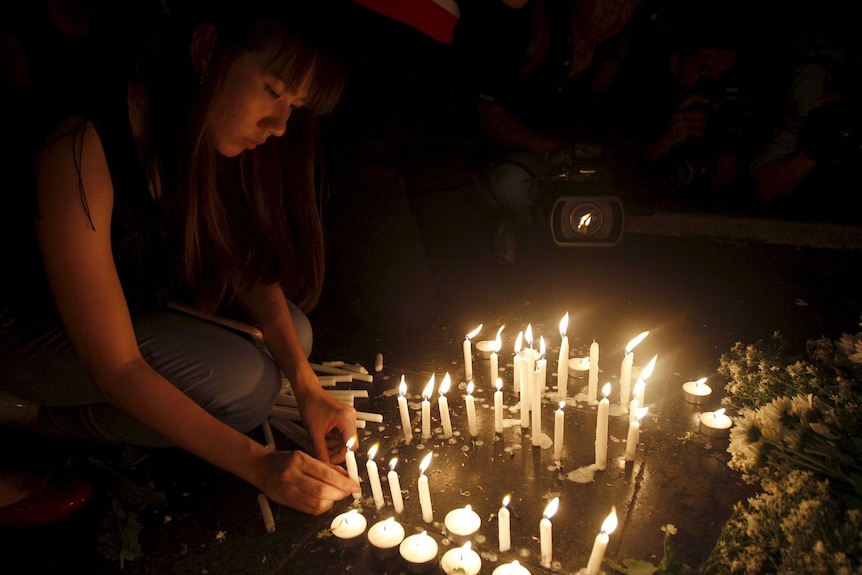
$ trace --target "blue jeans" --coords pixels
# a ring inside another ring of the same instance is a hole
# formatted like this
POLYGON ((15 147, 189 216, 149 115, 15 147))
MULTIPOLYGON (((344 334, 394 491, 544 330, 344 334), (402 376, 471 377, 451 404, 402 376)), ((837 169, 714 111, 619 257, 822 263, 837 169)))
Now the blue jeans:
MULTIPOLYGON (((244 433, 260 425, 268 415, 282 386, 282 374, 267 350, 250 337, 217 325, 173 311, 160 311, 134 322, 134 327, 141 353, 150 366, 216 418, 244 433)), ((25 338, 10 321, 0 325, 0 388, 20 398, 40 404, 38 427, 47 434, 80 438, 94 441, 152 446, 170 446, 165 439, 109 403, 89 377, 62 327, 51 326, 25 338)), ((291 313, 307 355, 311 350, 311 326, 306 316, 291 304, 291 313)))

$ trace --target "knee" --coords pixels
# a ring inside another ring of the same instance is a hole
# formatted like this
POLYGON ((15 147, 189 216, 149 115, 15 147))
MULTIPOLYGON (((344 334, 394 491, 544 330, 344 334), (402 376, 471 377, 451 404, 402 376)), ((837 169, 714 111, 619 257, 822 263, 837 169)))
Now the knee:
POLYGON ((222 408, 216 408, 214 415, 230 426, 244 433, 248 432, 260 425, 268 416, 282 387, 282 374, 276 363, 262 351, 259 358, 254 358, 250 361, 236 361, 236 368, 230 376, 229 391, 220 403, 222 408))
POLYGON ((312 327, 308 318, 302 311, 291 302, 288 302, 291 315, 294 325, 306 357, 310 356, 313 344, 313 334, 312 327))

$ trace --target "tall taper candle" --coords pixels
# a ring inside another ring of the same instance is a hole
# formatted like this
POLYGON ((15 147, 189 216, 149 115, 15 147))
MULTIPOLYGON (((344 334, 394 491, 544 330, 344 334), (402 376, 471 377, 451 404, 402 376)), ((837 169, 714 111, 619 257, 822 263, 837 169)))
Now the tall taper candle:
POLYGON ((627 437, 627 442, 625 454, 625 461, 633 461, 636 455, 636 451, 639 441, 640 421, 645 415, 647 411, 647 408, 639 408, 635 415, 635 419, 629 423, 629 429, 627 437))
POLYGON ((541 409, 546 379, 545 380, 547 360, 544 357, 544 340, 542 336, 539 359, 536 362, 536 369, 534 375, 532 386, 533 390, 531 404, 532 436, 531 438, 533 446, 540 446, 541 442, 542 424, 541 425, 542 416, 541 409))
POLYGON ((468 422, 468 427, 471 437, 475 437, 478 435, 478 431, 475 407, 475 400, 473 396, 474 384, 471 380, 467 388, 467 394, 465 400, 468 422))
POLYGON ((367 452, 368 457, 366 463, 366 467, 376 508, 379 510, 385 506, 385 502, 383 494, 382 487, 379 476, 379 470, 375 458, 379 446, 376 442, 367 452))
POLYGON ((612 507, 612 511, 602 524, 601 529, 595 540, 588 563, 586 570, 586 575, 598 575, 600 571, 601 566, 609 540, 609 535, 616 529, 618 520, 616 514, 615 507, 612 507))
POLYGON ((506 495, 502 501, 502 505, 498 512, 498 529, 499 551, 502 552, 508 551, 511 547, 510 516, 510 512, 507 507, 510 500, 510 495, 506 495))
POLYGON ((599 367, 599 344, 594 340, 590 346, 589 357, 588 395, 589 404, 593 404, 597 402, 597 387, 599 367))
POLYGON ((523 361, 523 357, 521 351, 523 335, 523 332, 519 332, 516 338, 513 350, 514 353, 513 358, 513 392, 519 394, 521 391, 521 386, 522 370, 521 366, 523 361))
POLYGON ((597 411, 596 437, 595 440, 595 455, 596 457, 595 464, 598 470, 606 470, 607 460, 608 432, 609 420, 609 401, 608 397, 611 390, 611 383, 606 383, 602 388, 603 398, 599 403, 597 411))
POLYGON ((633 362, 633 349, 650 333, 646 330, 634 338, 627 344, 623 361, 621 366, 620 381, 620 405, 627 409, 630 401, 631 379, 631 373, 633 362))
POLYGON ((540 522, 540 562, 543 567, 549 568, 551 567, 553 551, 552 550, 552 524, 550 520, 552 516, 556 513, 559 503, 559 497, 555 497, 545 508, 542 519, 540 522))
POLYGON ((569 347, 569 340, 566 332, 569 320, 569 315, 567 311, 560 322, 559 326, 561 337, 561 342, 558 363, 558 374, 557 379, 558 393, 560 401, 566 401, 567 397, 568 373, 569 347))
POLYGON ((465 379, 469 381, 469 380, 473 379, 472 360, 472 346, 471 339, 477 335, 481 330, 484 324, 478 324, 480 325, 466 335, 463 344, 463 351, 465 367, 465 379))
POLYGON ((433 512, 428 481, 425 471, 430 463, 433 453, 429 452, 422 461, 420 465, 420 476, 417 483, 423 519, 427 524, 433 522, 433 512))
POLYGON ((410 444, 413 436, 411 422, 406 397, 406 385, 404 375, 402 375, 399 387, 399 392, 398 403, 404 440, 406 444, 410 444))
POLYGON ((435 374, 432 374, 427 385, 423 391, 423 400, 421 405, 422 413, 422 437, 424 441, 431 438, 431 421, 430 398, 433 393, 435 381, 435 374))
MULTIPOLYGON (((358 467, 356 461, 355 454, 352 449, 353 445, 359 441, 356 437, 351 437, 346 444, 347 449, 345 458, 345 462, 348 474, 350 478, 359 483, 358 467)), ((352 494, 355 500, 361 499, 362 495, 361 490, 353 493, 352 494)))
POLYGON ((566 405, 565 401, 561 401, 558 408, 555 412, 554 441, 554 461, 561 461, 563 447, 564 433, 564 414, 563 409, 566 405))
POLYGON ((502 347, 501 334, 505 326, 503 325, 498 329, 492 352, 489 359, 489 371, 490 377, 489 381, 494 382, 499 374, 498 354, 502 347))
POLYGON ((444 377, 438 390, 438 404, 443 432, 445 438, 451 438, 453 434, 448 404, 448 401, 445 395, 450 388, 451 380, 449 373, 447 372, 444 377))
POLYGON ((395 470, 398 460, 397 456, 390 461, 390 470, 387 475, 393 506, 396 512, 400 513, 404 510, 403 498, 400 486, 400 479, 398 474, 395 470))
POLYGON ((498 377, 496 381, 496 388, 497 390, 494 395, 494 405, 495 427, 495 433, 503 433, 503 394, 501 389, 502 387, 502 379, 498 377))

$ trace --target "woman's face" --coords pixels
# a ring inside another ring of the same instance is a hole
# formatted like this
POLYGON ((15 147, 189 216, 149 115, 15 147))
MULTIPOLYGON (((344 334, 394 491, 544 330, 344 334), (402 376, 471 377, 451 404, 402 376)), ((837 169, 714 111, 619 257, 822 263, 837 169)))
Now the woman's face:
POLYGON ((229 66, 221 89, 214 97, 210 113, 209 132, 212 143, 221 155, 232 157, 263 144, 271 136, 280 136, 284 134, 287 122, 293 110, 303 105, 308 93, 311 74, 307 75, 299 87, 290 87, 277 77, 266 71, 264 64, 265 54, 248 52, 235 59, 229 66))

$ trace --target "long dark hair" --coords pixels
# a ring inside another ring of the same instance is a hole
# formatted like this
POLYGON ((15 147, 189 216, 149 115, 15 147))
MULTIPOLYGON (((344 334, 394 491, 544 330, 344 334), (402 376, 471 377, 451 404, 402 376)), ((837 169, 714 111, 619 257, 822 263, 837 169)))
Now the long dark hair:
POLYGON ((339 100, 345 73, 330 38, 334 33, 319 10, 308 8, 311 3, 246 0, 239 2, 214 2, 189 12, 172 14, 172 31, 157 42, 159 49, 151 65, 143 67, 151 141, 145 159, 149 180, 161 186, 160 200, 168 223, 168 236, 181 255, 180 266, 195 304, 210 311, 232 300, 238 291, 257 283, 279 282, 288 298, 306 311, 315 306, 322 290, 324 263, 322 228, 317 208, 315 184, 315 116, 329 112, 339 100), (266 54, 267 69, 290 86, 298 86, 310 71, 311 85, 305 107, 292 113, 284 135, 233 159, 221 156, 207 138, 207 114, 232 60, 249 51, 266 54), (191 32, 202 23, 215 24, 219 38, 204 79, 188 57, 191 32))

